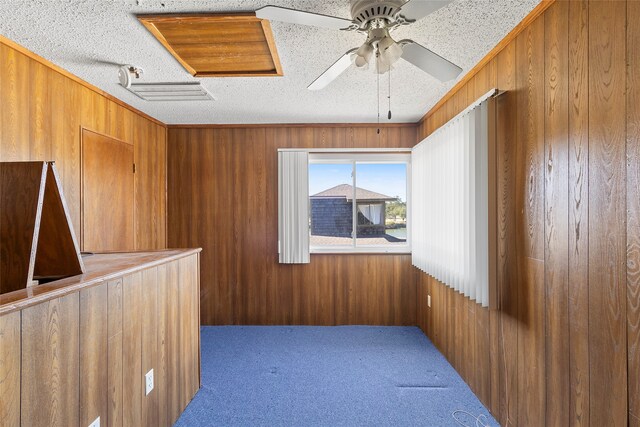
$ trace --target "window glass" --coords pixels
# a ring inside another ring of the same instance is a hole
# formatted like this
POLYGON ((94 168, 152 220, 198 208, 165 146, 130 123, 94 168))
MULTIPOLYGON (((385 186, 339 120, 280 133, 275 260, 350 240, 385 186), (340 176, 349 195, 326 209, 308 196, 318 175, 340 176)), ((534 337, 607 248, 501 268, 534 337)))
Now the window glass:
POLYGON ((310 222, 310 246, 344 246, 349 247, 353 245, 352 231, 353 227, 351 204, 347 202, 347 198, 352 192, 352 175, 353 165, 351 161, 347 163, 309 163, 309 186, 310 204, 309 208, 310 222))
POLYGON ((407 177, 407 168, 405 163, 358 163, 356 165, 356 173, 357 227, 356 246, 402 246, 407 244, 407 206, 406 201, 407 177))
POLYGON ((408 229, 408 168, 409 156, 394 154, 371 154, 361 155, 346 153, 335 153, 331 155, 321 155, 310 157, 309 170, 309 223, 311 252, 409 252, 408 229))

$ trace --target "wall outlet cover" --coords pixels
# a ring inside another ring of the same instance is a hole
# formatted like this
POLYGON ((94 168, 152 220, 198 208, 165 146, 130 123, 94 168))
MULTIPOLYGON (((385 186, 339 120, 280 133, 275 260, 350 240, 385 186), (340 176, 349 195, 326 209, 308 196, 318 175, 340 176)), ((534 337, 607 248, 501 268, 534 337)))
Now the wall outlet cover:
POLYGON ((145 391, 145 395, 147 395, 153 390, 154 386, 154 372, 152 368, 151 370, 146 373, 145 378, 145 386, 146 384, 145 391))

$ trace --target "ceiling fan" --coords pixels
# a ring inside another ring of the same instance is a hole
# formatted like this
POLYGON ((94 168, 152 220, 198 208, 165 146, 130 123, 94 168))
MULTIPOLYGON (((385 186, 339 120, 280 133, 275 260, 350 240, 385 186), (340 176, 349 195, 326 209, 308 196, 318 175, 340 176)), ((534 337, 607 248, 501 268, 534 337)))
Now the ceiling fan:
POLYGON ((401 58, 411 63, 422 70, 442 81, 447 81, 455 78, 463 71, 460 67, 410 39, 395 41, 391 36, 391 32, 401 26, 409 25, 454 1, 453 0, 351 0, 352 20, 270 5, 257 10, 256 17, 263 19, 348 31, 355 31, 365 34, 367 38, 363 45, 348 51, 307 87, 311 90, 318 90, 324 88, 354 63, 358 68, 367 68, 372 62, 376 73, 383 74, 389 71, 394 63, 401 58))

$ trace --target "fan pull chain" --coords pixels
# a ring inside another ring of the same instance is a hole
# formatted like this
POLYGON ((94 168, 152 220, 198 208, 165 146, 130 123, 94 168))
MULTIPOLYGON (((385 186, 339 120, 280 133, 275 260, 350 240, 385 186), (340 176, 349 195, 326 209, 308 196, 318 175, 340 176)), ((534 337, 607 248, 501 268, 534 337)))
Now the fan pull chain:
POLYGON ((390 67, 388 74, 389 72, 388 81, 388 120, 391 120, 392 116, 391 109, 391 69, 390 67))
POLYGON ((380 72, 379 65, 379 51, 377 51, 376 54, 376 64, 377 86, 377 118, 378 126, 377 133, 379 136, 380 132, 380 75, 379 70, 380 72))

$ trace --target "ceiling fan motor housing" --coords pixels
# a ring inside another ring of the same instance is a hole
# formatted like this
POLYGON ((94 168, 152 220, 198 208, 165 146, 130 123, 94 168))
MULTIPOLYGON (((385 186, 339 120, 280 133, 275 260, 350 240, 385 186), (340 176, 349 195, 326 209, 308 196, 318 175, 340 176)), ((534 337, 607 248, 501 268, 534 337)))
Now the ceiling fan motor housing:
POLYGON ((402 0, 352 0, 351 10, 351 14, 354 22, 359 25, 359 30, 367 30, 370 22, 380 20, 386 20, 390 24, 394 24, 397 22, 398 14, 400 7, 406 2, 402 0))

